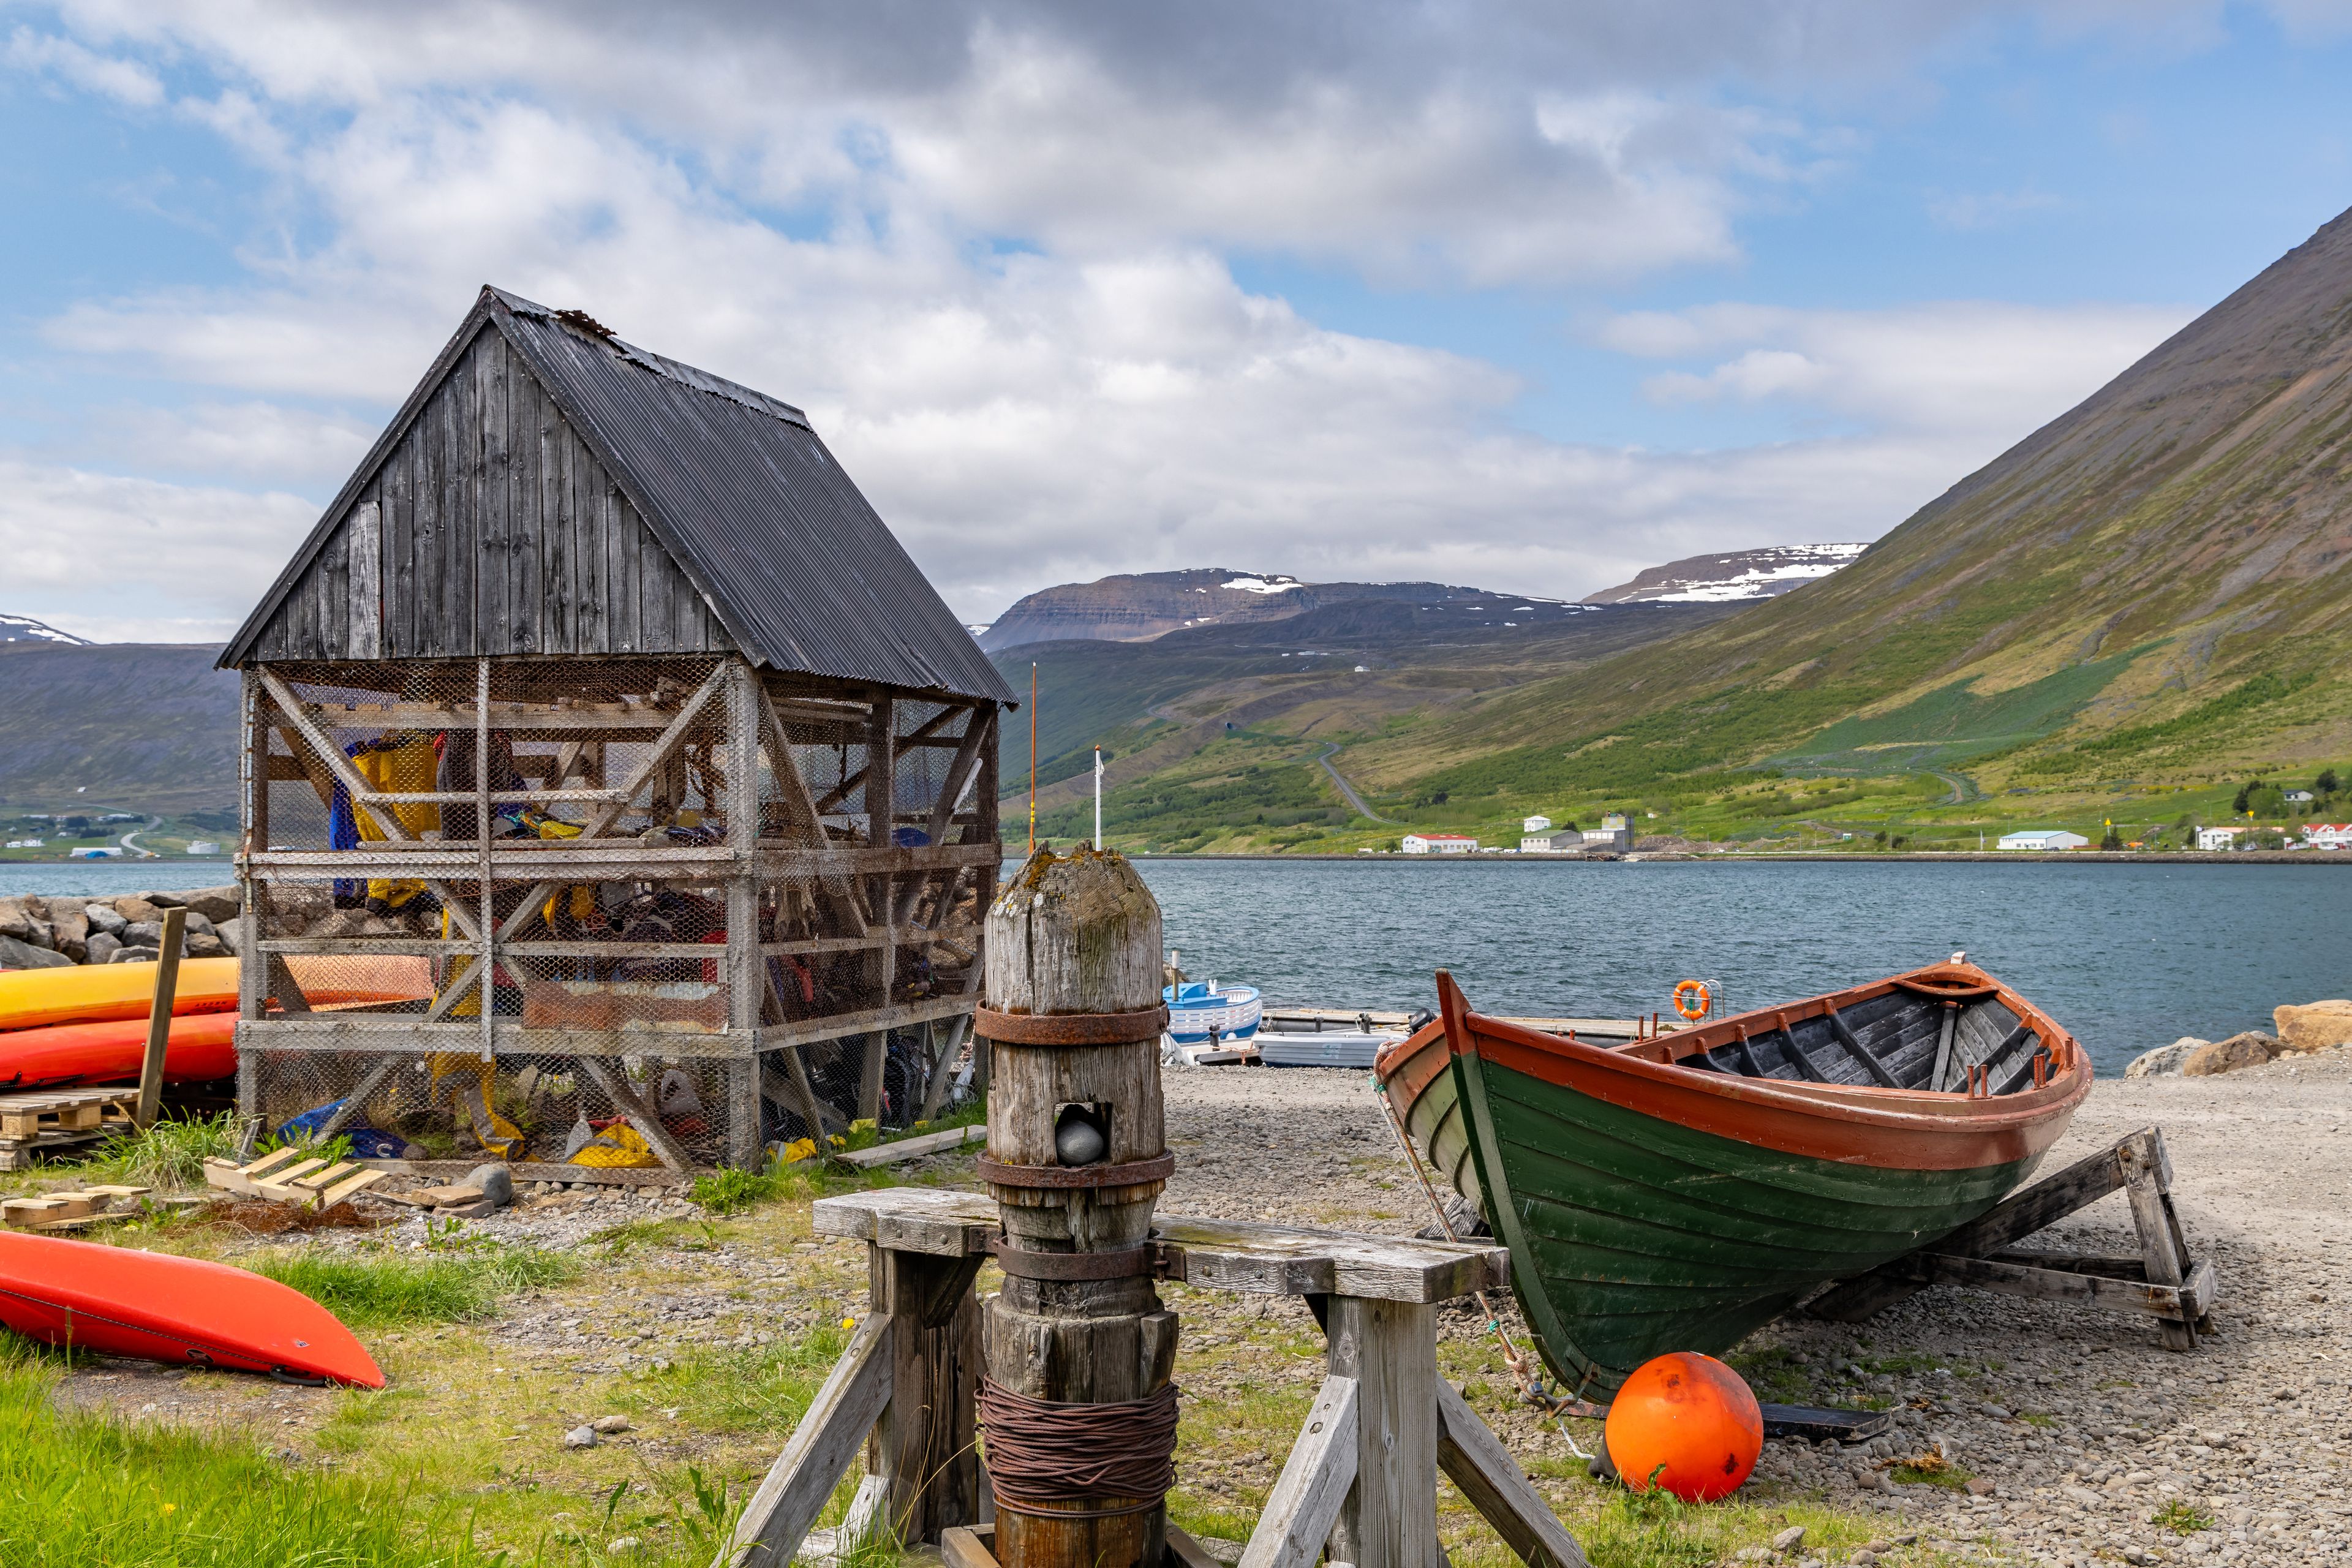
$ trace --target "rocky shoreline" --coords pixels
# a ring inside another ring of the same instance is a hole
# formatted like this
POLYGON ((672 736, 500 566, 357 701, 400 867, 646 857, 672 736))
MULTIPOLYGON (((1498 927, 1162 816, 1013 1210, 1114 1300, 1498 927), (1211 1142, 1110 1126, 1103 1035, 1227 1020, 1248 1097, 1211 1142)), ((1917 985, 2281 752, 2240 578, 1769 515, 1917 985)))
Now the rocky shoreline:
POLYGON ((24 894, 0 898, 0 970, 117 963, 153 963, 160 957, 164 910, 183 907, 188 911, 182 956, 199 958, 235 955, 241 901, 238 888, 231 885, 181 891, 151 891, 110 898, 74 894, 24 894))

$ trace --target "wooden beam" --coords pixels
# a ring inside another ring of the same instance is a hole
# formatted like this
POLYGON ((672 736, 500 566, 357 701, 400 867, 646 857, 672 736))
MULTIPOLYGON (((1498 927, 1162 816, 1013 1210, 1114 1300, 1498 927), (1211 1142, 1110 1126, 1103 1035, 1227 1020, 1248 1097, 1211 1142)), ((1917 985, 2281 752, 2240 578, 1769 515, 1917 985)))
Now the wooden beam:
POLYGON ((706 707, 725 689, 730 662, 722 660, 681 706, 624 785, 614 794, 618 797, 588 824, 580 837, 599 838, 626 813, 627 807, 667 763, 706 707))
POLYGON ((180 906, 164 910, 157 964, 133 1120, 137 1128, 142 1131, 152 1126, 159 1110, 180 963, 184 949, 187 910, 180 906))
POLYGON ((892 1318, 877 1313, 867 1316, 795 1429, 785 1448, 744 1508, 731 1539, 714 1560, 714 1568, 787 1568, 852 1458, 886 1408, 893 1388, 895 1325, 892 1318))
POLYGON ((391 1074, 412 1058, 387 1056, 384 1059, 369 1066, 339 1108, 322 1123, 315 1136, 315 1142, 322 1142, 339 1134, 363 1109, 365 1101, 379 1089, 391 1074))
POLYGON ((1904 1087, 1879 1058, 1864 1047, 1834 1006, 1826 1007, 1824 1014, 1835 1037, 1849 1053, 1861 1060, 1875 1080, 1883 1087, 1899 1089, 1904 1087))
POLYGON ((980 1310, 971 1288, 982 1258, 945 1258, 877 1247, 869 1249, 869 1291, 873 1315, 891 1320, 891 1392, 869 1438, 867 1468, 881 1489, 881 1515, 903 1544, 936 1540, 944 1529, 975 1519, 982 1488, 975 1445, 975 1401, 982 1366, 980 1310))
POLYGON ((1441 1378, 1437 1383, 1438 1458, 1443 1471, 1528 1568, 1590 1568, 1586 1556, 1509 1453, 1451 1384, 1441 1378))
POLYGON ((581 1055, 577 1059, 617 1109, 621 1110, 663 1164, 674 1171, 688 1172, 692 1164, 671 1137, 655 1110, 647 1107, 627 1081, 625 1068, 593 1056, 581 1055))
MULTIPOLYGON (((1356 1484, 1360 1465, 1360 1384, 1355 1377, 1333 1373, 1326 1377, 1239 1561, 1238 1568, 1311 1568, 1320 1558, 1351 1487, 1356 1484)), ((1430 1568, 1433 1556, 1416 1568, 1430 1568)))
POLYGON ((1434 1305, 1336 1295, 1330 1299, 1330 1373, 1359 1381, 1355 1424, 1360 1461, 1355 1483, 1341 1504, 1331 1534, 1332 1557, 1366 1568, 1426 1568, 1441 1555, 1435 1512, 1437 1467, 1434 1305))

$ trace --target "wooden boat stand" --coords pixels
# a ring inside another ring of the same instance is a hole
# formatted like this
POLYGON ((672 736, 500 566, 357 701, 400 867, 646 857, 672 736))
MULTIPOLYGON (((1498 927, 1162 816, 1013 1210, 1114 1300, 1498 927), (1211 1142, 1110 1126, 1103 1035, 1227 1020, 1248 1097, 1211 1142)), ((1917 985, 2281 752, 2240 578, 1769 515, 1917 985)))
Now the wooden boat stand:
POLYGON ((2211 1260, 2192 1258, 2171 1194, 2172 1174, 2160 1131, 2149 1126, 2013 1195, 1974 1223, 1941 1241, 1835 1287, 1807 1306, 1810 1316, 1859 1323, 1931 1284, 1957 1285, 2041 1300, 2146 1312, 2158 1319, 2166 1349, 2193 1351, 2199 1335, 2216 1332, 2209 1312, 2216 1292, 2211 1260), (2140 1246, 2138 1258, 2110 1258, 2016 1249, 2014 1243, 2116 1191, 2126 1193, 2140 1246))
MULTIPOLYGON (((1433 1568, 1443 1561, 1436 1536, 1435 1491, 1441 1468, 1530 1568, 1587 1568, 1581 1551, 1496 1436, 1436 1369, 1436 1304, 1507 1284, 1508 1253, 1490 1246, 1366 1237, 1270 1225, 1161 1215, 1152 1237, 1156 1277, 1199 1288, 1304 1297, 1328 1334, 1328 1371, 1239 1568, 1308 1568, 1325 1554, 1363 1568, 1433 1568)), ((908 1186, 819 1200, 813 1207, 816 1232, 867 1243, 872 1309, 753 1499, 716 1568, 782 1568, 797 1552, 862 1442, 869 1473, 851 1510, 852 1523, 887 1521, 903 1541, 938 1539, 950 1568, 994 1568, 989 1541, 994 1512, 972 1445, 981 1314, 971 1284, 999 1232, 999 1205, 981 1194, 908 1186)), ((1172 1525, 1167 1531, 1171 1568, 1209 1568, 1197 1544, 1172 1525)))

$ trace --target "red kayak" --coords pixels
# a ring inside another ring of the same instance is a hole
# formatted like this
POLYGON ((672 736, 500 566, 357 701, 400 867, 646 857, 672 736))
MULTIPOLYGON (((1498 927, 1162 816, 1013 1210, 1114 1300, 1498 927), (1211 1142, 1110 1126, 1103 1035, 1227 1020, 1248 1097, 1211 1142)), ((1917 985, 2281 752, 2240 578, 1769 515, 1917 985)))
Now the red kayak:
MULTIPOLYGON (((0 1093, 131 1081, 139 1079, 149 1023, 143 1018, 48 1026, 0 1033, 0 1093)), ((228 1077, 236 1071, 234 1013, 215 1013, 175 1016, 170 1024, 164 1075, 166 1082, 200 1082, 228 1077)))
POLYGON ((331 1311, 299 1292, 255 1273, 216 1263, 54 1237, 0 1233, 0 1323, 30 1338, 118 1356, 263 1373, 295 1381, 329 1381, 380 1389, 386 1380, 369 1352, 331 1311))

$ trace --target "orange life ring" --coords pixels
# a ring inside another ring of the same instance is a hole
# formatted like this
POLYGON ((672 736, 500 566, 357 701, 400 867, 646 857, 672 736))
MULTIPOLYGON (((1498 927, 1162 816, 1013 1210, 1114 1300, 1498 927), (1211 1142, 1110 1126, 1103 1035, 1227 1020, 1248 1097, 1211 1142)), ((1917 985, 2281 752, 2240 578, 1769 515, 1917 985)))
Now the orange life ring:
POLYGON ((1706 983, 1696 980, 1684 980, 1675 987, 1673 997, 1675 1010, 1685 1019, 1695 1021, 1706 1016, 1711 1005, 1711 996, 1706 983), (1696 994, 1696 1006, 1685 1005, 1685 994, 1696 994))

